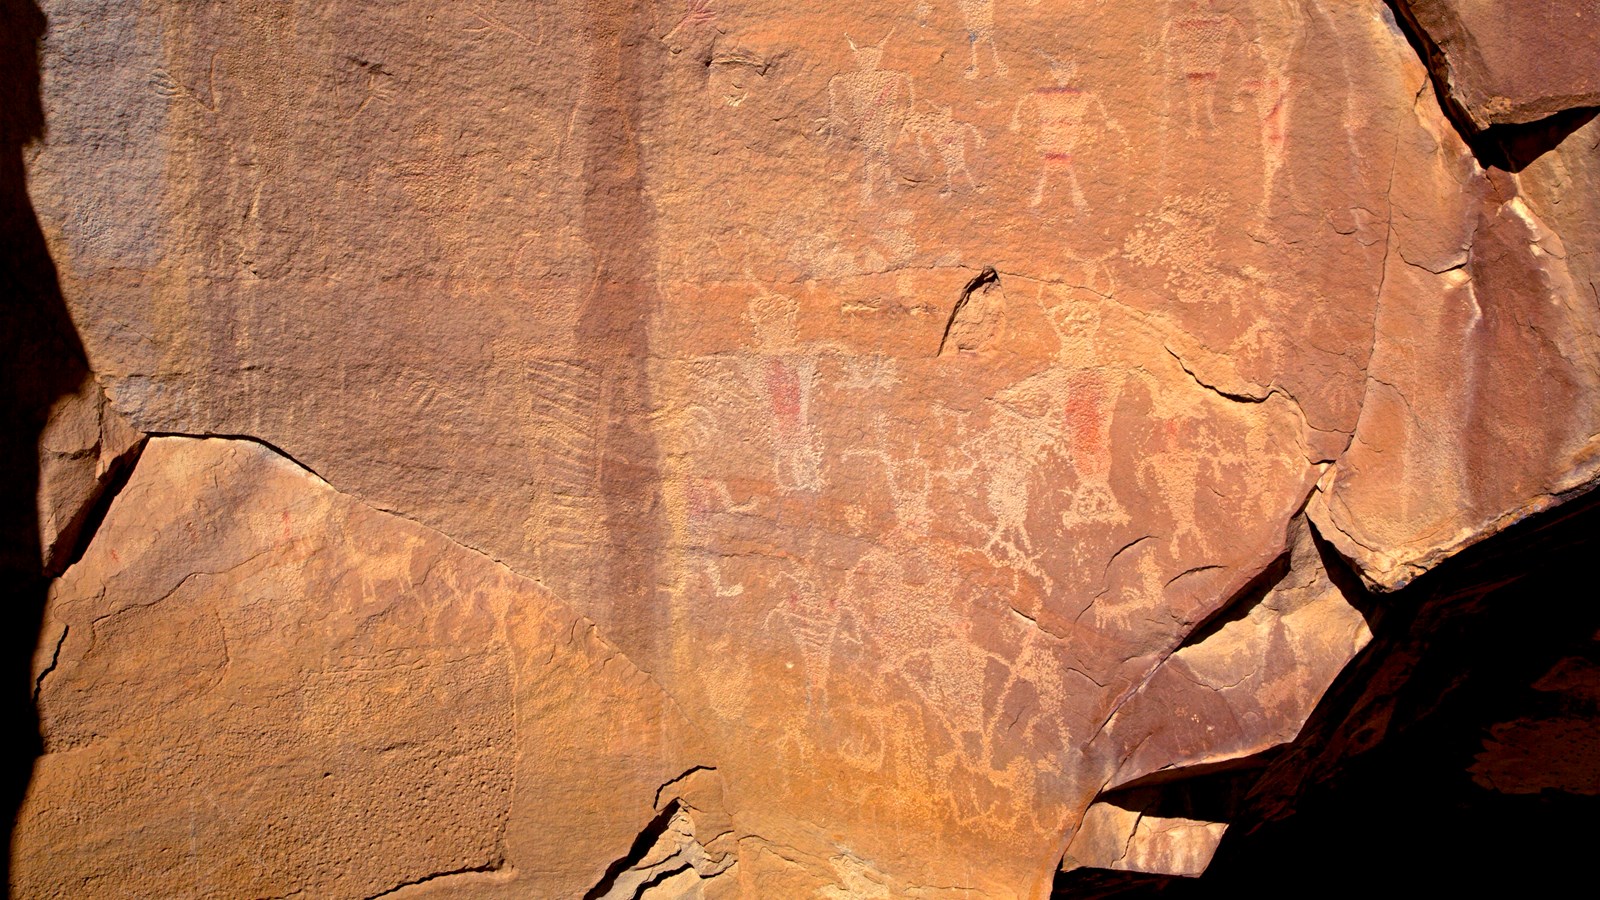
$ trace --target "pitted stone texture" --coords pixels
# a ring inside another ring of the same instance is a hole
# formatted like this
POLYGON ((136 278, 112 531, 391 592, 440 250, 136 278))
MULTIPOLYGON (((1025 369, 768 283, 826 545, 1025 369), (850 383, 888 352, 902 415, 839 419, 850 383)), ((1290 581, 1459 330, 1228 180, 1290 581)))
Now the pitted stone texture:
POLYGON ((700 759, 683 760, 695 738, 656 686, 593 635, 593 627, 525 580, 421 526, 369 509, 253 441, 153 439, 87 552, 53 588, 35 670, 45 750, 20 817, 13 850, 13 887, 19 897, 372 895, 413 882, 469 878, 481 897, 496 889, 575 896, 596 882, 649 818, 658 790, 700 759))

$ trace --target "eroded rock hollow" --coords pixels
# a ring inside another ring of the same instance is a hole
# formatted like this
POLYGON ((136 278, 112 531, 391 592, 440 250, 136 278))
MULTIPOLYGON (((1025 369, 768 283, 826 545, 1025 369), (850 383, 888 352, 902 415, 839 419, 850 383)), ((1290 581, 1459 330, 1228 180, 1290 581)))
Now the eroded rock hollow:
MULTIPOLYGON (((1043 897, 1125 874, 1200 876, 1236 822, 1280 817, 1305 785, 1385 739, 1391 697, 1427 666, 1426 630, 1526 574, 1508 552, 1600 482, 1600 9, 1592 0, 1505 4, 1442 0, 878 0, 817 6, 756 0, 136 2, 6 0, 5 216, 14 437, 7 439, 9 567, 23 586, 8 697, 39 745, 17 775, 8 881, 15 897, 1043 897)), ((1550 773, 1539 755, 1596 725, 1566 708, 1502 718, 1472 771, 1479 785, 1508 793, 1600 794, 1593 754, 1550 773)), ((1590 697, 1582 653, 1538 676, 1537 690, 1590 697)))

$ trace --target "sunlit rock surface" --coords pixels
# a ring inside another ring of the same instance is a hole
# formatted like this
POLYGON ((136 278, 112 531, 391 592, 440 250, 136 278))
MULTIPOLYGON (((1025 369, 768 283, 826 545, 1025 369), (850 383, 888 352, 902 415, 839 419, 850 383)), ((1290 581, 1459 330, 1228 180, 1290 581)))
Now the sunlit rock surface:
MULTIPOLYGON (((49 136, 29 150, 29 188, 110 421, 152 438, 83 555, 53 588, 35 669, 45 746, 13 846, 23 896, 292 894, 363 897, 402 887, 415 896, 1044 896, 1062 863, 1196 875, 1227 825, 1185 815, 1127 819, 1101 793, 1237 764, 1295 739, 1330 683, 1369 639, 1360 586, 1390 592, 1514 522, 1589 490, 1599 473, 1600 126, 1588 123, 1514 173, 1474 154, 1391 8, 1378 0, 1189 0, 1136 4, 932 0, 816 7, 754 2, 49 3, 42 72, 49 136)), ((120 456, 123 438, 79 431, 85 460, 120 456)))

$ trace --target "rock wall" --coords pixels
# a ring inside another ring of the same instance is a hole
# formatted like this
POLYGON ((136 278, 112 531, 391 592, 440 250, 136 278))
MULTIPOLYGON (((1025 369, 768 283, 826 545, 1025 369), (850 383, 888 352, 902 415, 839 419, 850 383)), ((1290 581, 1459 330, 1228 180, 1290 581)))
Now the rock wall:
POLYGON ((41 401, 35 558, 53 575, 28 679, 42 746, 13 832, 12 886, 18 896, 1044 897, 1062 866, 1198 874, 1228 823, 1148 799, 1158 786, 1251 766, 1297 737, 1336 677, 1372 638, 1371 607, 1479 542, 1590 490, 1600 477, 1600 123, 1595 123, 1594 2, 1546 0, 1573 52, 1547 55, 1528 22, 1455 2, 893 0, 821 9, 757 0, 355 3, 45 1, 36 82, 42 125, 12 141, 26 177, 23 224, 41 237, 88 372, 41 401))

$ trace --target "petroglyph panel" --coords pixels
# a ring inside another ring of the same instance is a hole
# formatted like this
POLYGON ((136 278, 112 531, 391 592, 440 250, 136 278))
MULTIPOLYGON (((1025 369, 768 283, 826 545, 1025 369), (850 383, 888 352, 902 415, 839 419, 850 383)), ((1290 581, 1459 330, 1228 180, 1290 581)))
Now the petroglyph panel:
MULTIPOLYGON (((1366 632, 1308 554, 1306 522, 1377 587, 1393 587, 1518 517, 1589 489, 1594 474, 1596 125, 1516 174, 1485 170, 1432 97, 1429 74, 1381 0, 1159 0, 1149 3, 884 0, 825 7, 763 0, 183 4, 153 0, 132 12, 50 1, 43 55, 48 138, 27 150, 28 185, 110 421, 144 434, 247 435, 282 449, 403 540, 368 553, 324 525, 282 534, 241 484, 175 485, 172 496, 236 491, 259 567, 222 578, 164 549, 140 577, 192 580, 96 598, 117 544, 102 533, 59 589, 61 663, 45 682, 49 797, 74 796, 68 760, 130 730, 127 705, 83 699, 84 686, 143 684, 180 718, 229 687, 216 673, 243 665, 235 603, 328 594, 319 616, 284 625, 314 648, 342 634, 366 655, 300 657, 267 727, 328 738, 338 703, 407 721, 430 719, 457 689, 474 701, 465 733, 429 738, 487 772, 463 798, 433 893, 581 893, 691 874, 745 896, 1042 896, 1091 804, 1110 781, 1241 755, 1286 740, 1366 632), (1182 734, 1138 756, 1154 708, 1188 675, 1215 688, 1182 734), (1204 632, 1288 552, 1294 576, 1236 628, 1204 632), (458 644, 476 651, 417 668, 426 697, 394 694, 412 683, 373 662, 458 644), (714 767, 724 798, 713 803, 657 790, 694 766, 714 767), (155 660, 117 651, 150 634, 192 640, 192 654, 155 660), (416 550, 466 560, 413 584, 397 574, 416 550), (572 818, 566 829, 516 825, 542 794, 572 818), (116 602, 98 649, 87 647, 91 606, 116 602), (426 605, 390 616, 383 598, 417 587, 426 605), (1235 667, 1259 657, 1294 663, 1253 676, 1235 667), (323 560, 298 582, 287 560, 323 560)), ((411 818, 386 851, 345 874, 290 854, 257 887, 362 896, 424 874, 393 862, 417 835, 411 818)), ((52 852, 87 841, 43 793, 17 851, 41 880, 52 852)), ((1195 867, 1221 828, 1178 821, 1151 838, 1150 865, 1195 867)), ((130 775, 109 795, 161 812, 130 775)), ((357 728, 351 746, 368 766, 377 738, 357 728)), ((178 869, 150 883, 184 894, 178 869)))

